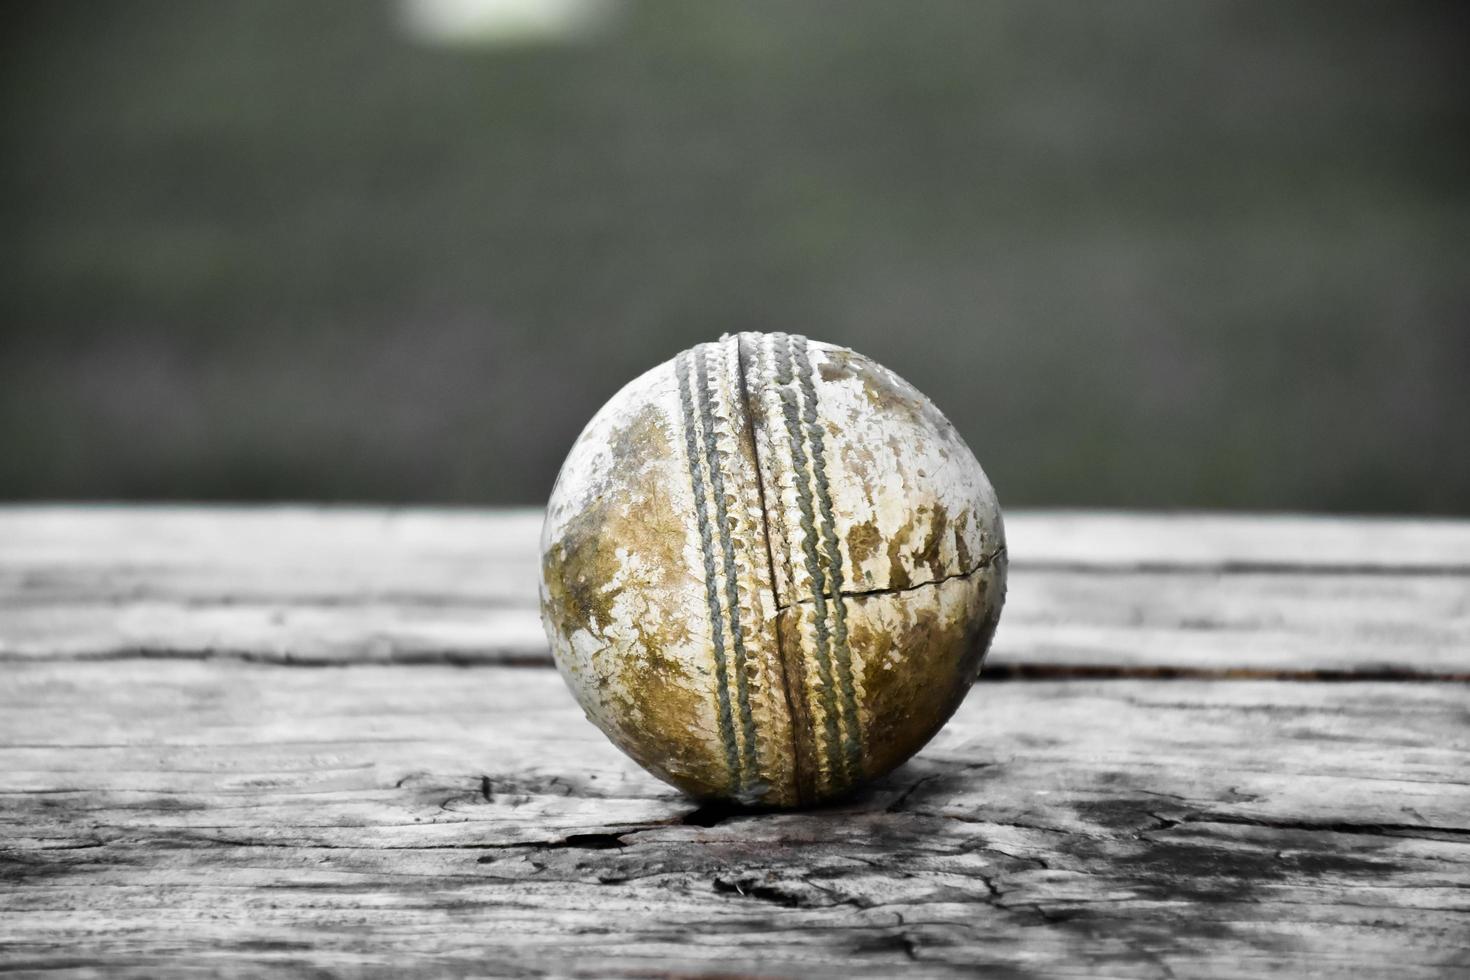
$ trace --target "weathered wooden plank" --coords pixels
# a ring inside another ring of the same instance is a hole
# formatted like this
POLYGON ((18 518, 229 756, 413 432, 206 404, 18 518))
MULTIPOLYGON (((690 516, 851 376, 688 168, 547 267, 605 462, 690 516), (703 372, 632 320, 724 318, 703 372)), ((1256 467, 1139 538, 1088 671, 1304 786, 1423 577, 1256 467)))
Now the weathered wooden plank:
MULTIPOLYGON (((360 591, 418 593, 425 565, 450 571, 430 575, 436 595, 459 595, 483 601, 505 583, 521 581, 521 562, 534 563, 541 518, 536 508, 492 510, 291 506, 260 507, 9 505, 0 508, 0 582, 32 591, 58 584, 72 597, 85 585, 111 596, 131 586, 205 596, 278 589, 287 573, 293 595, 311 594, 316 587, 340 595, 344 581, 360 591)), ((1470 520, 1189 513, 1160 514, 1015 510, 1006 512, 1006 529, 1012 565, 1122 569, 1288 570, 1297 569, 1470 574, 1470 520)), ((513 597, 531 596, 524 586, 513 597)))
POLYGON ((1294 570, 1470 573, 1470 521, 1456 518, 1348 517, 1291 514, 1149 513, 1050 510, 1007 514, 1007 534, 1013 553, 1033 563, 1058 567, 1161 569, 1211 569, 1223 571, 1287 571, 1294 570))
MULTIPOLYGON (((1009 599, 992 655, 991 668, 1053 666, 1279 671, 1332 671, 1382 675, 1470 675, 1470 580, 1444 576, 1409 576, 1120 573, 1116 575, 1021 568, 1013 573, 1009 599)), ((0 657, 11 659, 228 658, 301 663, 401 662, 551 663, 536 608, 352 596, 184 601, 157 596, 103 601, 0 601, 0 657)))
POLYGON ((959 973, 985 967, 1012 976, 1436 975, 1470 968, 1470 732, 1462 684, 1087 681, 981 684, 938 740, 906 768, 857 800, 812 814, 756 815, 699 810, 625 761, 585 722, 551 671, 433 666, 300 670, 246 663, 9 663, 0 679, 0 965, 162 975, 203 968, 240 975, 264 971, 390 973, 407 962, 445 974, 748 972, 826 976, 959 973))
POLYGON ((80 601, 161 598, 200 602, 280 600, 285 603, 396 600, 413 603, 534 604, 540 515, 532 510, 486 511, 419 509, 288 507, 0 506, 0 595, 11 601, 80 601))
MULTIPOLYGON (((1195 512, 1156 513, 1009 510, 1006 519, 1011 548, 1032 563, 1126 568, 1154 564, 1176 567, 1294 567, 1408 570, 1462 569, 1470 564, 1470 522, 1460 519, 1195 512)), ((6 505, 0 508, 0 530, 7 541, 80 558, 88 543, 118 548, 131 555, 165 557, 253 540, 252 550, 308 556, 324 548, 384 546, 395 550, 407 543, 417 552, 457 554, 473 560, 505 551, 523 554, 540 533, 541 515, 539 508, 475 509, 324 506, 6 505)))
POLYGON ((1067 665, 1190 669, 1208 671, 1255 670, 1263 673, 1332 672, 1354 675, 1438 675, 1470 680, 1470 576, 1389 575, 1320 572, 1224 573, 1191 571, 1107 573, 1022 568, 1016 572, 994 651, 994 665, 1067 665))
MULTIPOLYGON (((537 513, 295 508, 104 508, 0 508, 0 658, 228 657, 301 663, 364 662, 550 663, 535 607, 537 513)), ((1470 671, 1470 571, 1457 571, 1470 522, 1078 515, 1021 513, 1009 518, 1013 557, 1010 594, 991 662, 997 667, 1290 671, 1462 676, 1470 671), (1182 557, 1162 567, 1171 547, 1182 557)))

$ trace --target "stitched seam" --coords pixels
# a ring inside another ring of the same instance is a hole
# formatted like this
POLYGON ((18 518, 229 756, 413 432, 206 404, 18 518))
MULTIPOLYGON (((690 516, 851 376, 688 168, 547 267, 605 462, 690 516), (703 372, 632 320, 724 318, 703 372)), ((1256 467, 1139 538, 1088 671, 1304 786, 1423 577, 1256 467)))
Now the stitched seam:
POLYGON ((740 762, 737 751, 728 687, 728 673, 725 656, 722 618, 712 550, 712 541, 697 448, 696 422, 689 376, 688 351, 677 356, 676 367, 685 432, 685 446, 701 542, 707 603, 712 630, 718 705, 718 723, 728 768, 733 782, 738 786, 741 780, 740 762))
POLYGON ((846 762, 850 773, 855 776, 861 772, 862 754, 857 703, 852 671, 851 652, 848 640, 841 553, 836 533, 830 487, 826 472, 824 434, 817 415, 817 397, 806 337, 797 336, 796 341, 796 363, 806 403, 803 416, 811 444, 811 459, 817 499, 822 517, 822 534, 828 561, 828 581, 833 610, 833 660, 841 695, 846 762))
POLYGON ((846 760, 839 750, 838 709, 833 683, 826 601, 827 584, 826 575, 818 556, 812 490, 799 416, 798 389, 794 383, 791 336, 779 333, 776 338, 780 346, 777 381, 786 428, 791 442, 806 568, 811 578, 818 674, 823 711, 823 726, 829 763, 844 785, 848 779, 846 760))
POLYGON ((756 755, 756 735, 750 702, 745 649, 740 617, 738 581, 720 458, 716 447, 714 418, 705 348, 701 346, 695 349, 695 364, 699 401, 699 409, 704 431, 704 446, 709 472, 725 581, 725 599, 733 649, 738 708, 742 737, 742 771, 739 783, 741 789, 746 788, 759 767, 756 755))

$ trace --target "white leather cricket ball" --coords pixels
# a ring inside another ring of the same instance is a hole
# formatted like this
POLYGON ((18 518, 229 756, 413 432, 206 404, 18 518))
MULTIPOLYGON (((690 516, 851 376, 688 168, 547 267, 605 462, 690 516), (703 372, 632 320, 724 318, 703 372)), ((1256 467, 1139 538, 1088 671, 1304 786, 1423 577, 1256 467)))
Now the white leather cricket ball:
POLYGON ((613 742, 650 771, 695 796, 774 806, 800 806, 839 796, 901 764, 936 733, 968 693, 992 637, 1004 598, 1007 553, 995 491, 957 431, 924 396, 890 371, 855 352, 792 335, 747 333, 696 346, 631 381, 596 414, 573 446, 551 495, 542 537, 544 622, 559 669, 587 714, 613 742))

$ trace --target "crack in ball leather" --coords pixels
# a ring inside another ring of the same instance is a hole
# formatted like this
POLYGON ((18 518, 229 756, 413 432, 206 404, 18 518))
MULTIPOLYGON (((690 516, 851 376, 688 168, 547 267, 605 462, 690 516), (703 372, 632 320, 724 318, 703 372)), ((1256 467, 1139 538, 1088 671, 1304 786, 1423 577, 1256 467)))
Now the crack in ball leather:
POLYGON ((576 441, 557 478, 542 533, 542 614, 556 663, 590 720, 641 766, 693 796, 763 806, 794 807, 836 798, 900 765, 938 731, 964 699, 984 659, 1004 600, 1006 557, 1001 513, 991 484, 956 430, 921 393, 886 369, 855 352, 792 335, 745 333, 694 347, 630 382, 599 411, 576 441))

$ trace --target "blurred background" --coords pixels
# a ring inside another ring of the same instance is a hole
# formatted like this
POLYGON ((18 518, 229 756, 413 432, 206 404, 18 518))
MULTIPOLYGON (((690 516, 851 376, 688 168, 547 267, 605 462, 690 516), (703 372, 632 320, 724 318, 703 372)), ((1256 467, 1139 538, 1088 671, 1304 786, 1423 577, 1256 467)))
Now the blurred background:
POLYGON ((1007 504, 1470 513, 1470 8, 1453 2, 1169 3, 598 0, 400 0, 396 2, 43 2, 5 5, 0 80, 0 498, 540 503, 580 426, 625 381, 690 344, 742 329, 793 331, 853 347, 888 365, 930 395, 970 442, 1007 504))

